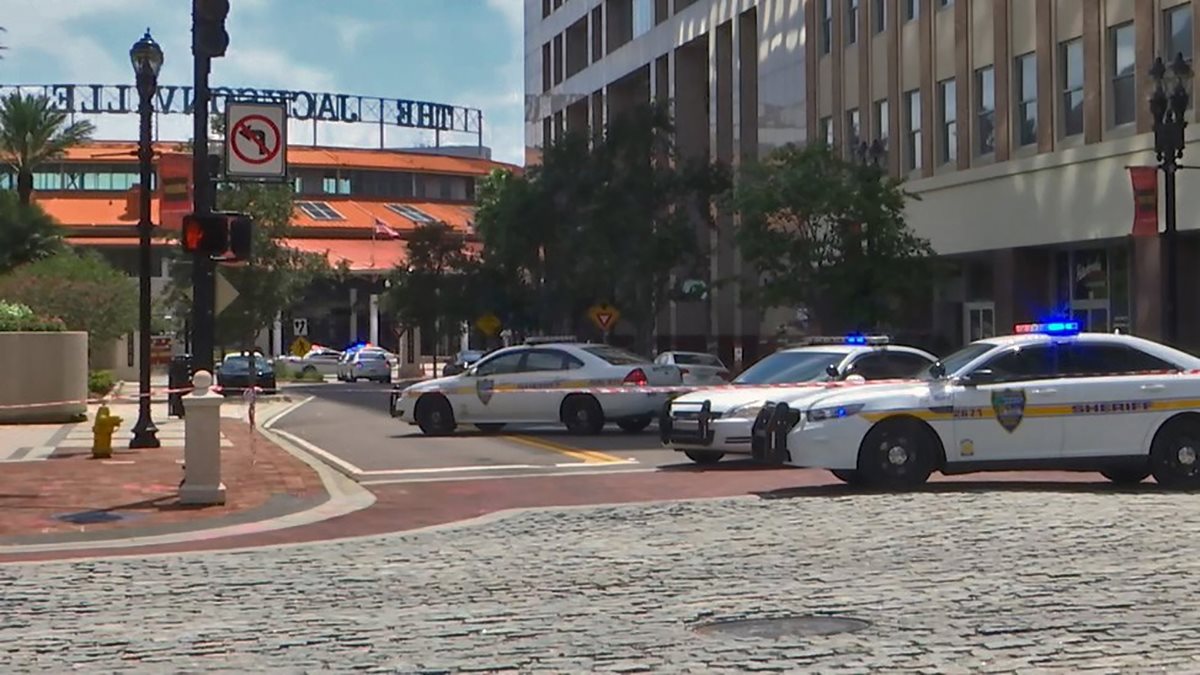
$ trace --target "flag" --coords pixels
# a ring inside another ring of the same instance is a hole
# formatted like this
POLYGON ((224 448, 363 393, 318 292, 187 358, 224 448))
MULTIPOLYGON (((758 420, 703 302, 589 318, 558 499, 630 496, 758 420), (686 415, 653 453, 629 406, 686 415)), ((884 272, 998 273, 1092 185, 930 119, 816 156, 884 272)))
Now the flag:
POLYGON ((1129 169, 1133 191, 1134 215, 1132 229, 1132 236, 1155 236, 1158 232, 1158 206, 1157 197, 1158 185, 1157 166, 1130 166, 1129 169))
POLYGON ((373 237, 377 235, 382 235, 391 239, 396 239, 400 238, 399 233, 390 227, 380 219, 376 218, 374 226, 373 237))

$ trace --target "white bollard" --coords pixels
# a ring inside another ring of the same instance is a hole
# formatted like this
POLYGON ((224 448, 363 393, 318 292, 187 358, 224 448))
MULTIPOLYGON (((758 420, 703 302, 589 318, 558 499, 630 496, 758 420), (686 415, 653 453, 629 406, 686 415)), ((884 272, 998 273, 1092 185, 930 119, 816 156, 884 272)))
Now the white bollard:
POLYGON ((180 503, 188 505, 216 505, 225 503, 226 488, 221 479, 220 410, 224 397, 210 390, 213 383, 213 375, 207 371, 199 371, 193 377, 194 391, 182 398, 185 411, 185 427, 184 480, 180 488, 180 503))

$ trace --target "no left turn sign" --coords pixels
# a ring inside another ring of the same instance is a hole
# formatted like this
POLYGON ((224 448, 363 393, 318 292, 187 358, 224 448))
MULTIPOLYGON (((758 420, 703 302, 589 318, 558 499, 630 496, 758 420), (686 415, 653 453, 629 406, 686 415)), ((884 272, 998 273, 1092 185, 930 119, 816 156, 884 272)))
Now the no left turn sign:
POLYGON ((230 178, 285 178, 287 174, 286 153, 286 107, 281 104, 245 103, 230 102, 226 110, 226 171, 230 178))

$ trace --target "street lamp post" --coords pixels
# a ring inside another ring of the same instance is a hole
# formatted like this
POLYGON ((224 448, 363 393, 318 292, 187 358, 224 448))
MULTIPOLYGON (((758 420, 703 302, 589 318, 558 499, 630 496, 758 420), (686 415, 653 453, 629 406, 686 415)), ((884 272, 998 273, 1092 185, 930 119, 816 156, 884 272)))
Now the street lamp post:
POLYGON ((157 448, 161 446, 151 414, 150 378, 151 330, 151 219, 152 141, 152 103, 157 87, 157 78, 164 59, 162 51, 147 29, 146 34, 130 49, 130 58, 134 69, 139 97, 140 134, 138 151, 140 174, 139 209, 139 375, 139 411, 129 448, 157 448))
POLYGON ((1188 89, 1192 76, 1192 69, 1178 52, 1168 69, 1161 56, 1156 59, 1149 73, 1156 84, 1149 102, 1152 117, 1155 151, 1159 166, 1164 174, 1165 225, 1162 243, 1165 255, 1165 267, 1163 293, 1163 334, 1165 342, 1173 345, 1178 337, 1178 261, 1176 215, 1176 175, 1184 149, 1184 132, 1187 126, 1186 113, 1190 99, 1188 89))

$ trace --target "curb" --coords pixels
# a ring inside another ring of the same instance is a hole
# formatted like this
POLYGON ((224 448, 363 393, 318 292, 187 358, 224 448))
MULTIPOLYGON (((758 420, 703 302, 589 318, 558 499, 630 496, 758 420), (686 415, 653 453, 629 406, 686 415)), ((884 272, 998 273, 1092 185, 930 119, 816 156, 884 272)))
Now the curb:
MULTIPOLYGON (((112 538, 89 541, 0 546, 0 556, 50 552, 63 553, 85 553, 89 551, 168 545, 255 534, 309 525, 360 511, 375 503, 377 497, 373 493, 328 467, 291 441, 270 430, 267 425, 304 404, 307 400, 295 404, 274 415, 255 430, 307 465, 317 473, 327 494, 327 499, 313 507, 282 516, 252 523, 220 526, 168 534, 127 537, 115 531, 112 538)), ((135 551, 125 554, 106 554, 95 557, 105 558, 139 556, 135 551)), ((27 561, 0 561, 0 565, 31 564, 27 561)), ((60 560, 39 562, 67 562, 74 558, 64 558, 60 560)), ((239 549, 256 548, 250 545, 233 547, 239 549)), ((176 555, 188 555, 184 551, 176 555)))

